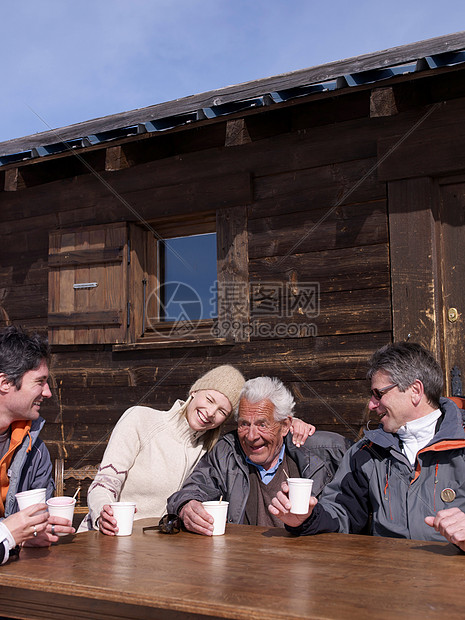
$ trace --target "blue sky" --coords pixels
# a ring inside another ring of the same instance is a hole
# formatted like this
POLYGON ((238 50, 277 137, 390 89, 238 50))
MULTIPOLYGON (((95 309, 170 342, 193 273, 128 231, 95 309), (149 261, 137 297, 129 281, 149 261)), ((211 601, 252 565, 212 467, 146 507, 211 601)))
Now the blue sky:
POLYGON ((2 48, 0 141, 31 134, 223 87, 465 30, 465 1, 451 0, 446 4, 431 0, 394 0, 390 2, 333 0, 329 2, 320 0, 2 0, 0 31, 2 48))

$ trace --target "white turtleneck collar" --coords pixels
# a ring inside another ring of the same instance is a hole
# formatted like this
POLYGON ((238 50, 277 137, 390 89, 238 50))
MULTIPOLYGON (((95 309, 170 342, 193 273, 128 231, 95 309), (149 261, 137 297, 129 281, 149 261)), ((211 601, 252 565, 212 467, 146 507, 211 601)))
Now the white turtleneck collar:
POLYGON ((407 457, 413 466, 415 462, 417 453, 431 441, 434 436, 436 427, 436 423, 438 419, 442 414, 441 409, 437 409, 426 415, 407 423, 396 432, 402 442, 402 448, 403 452, 407 457))

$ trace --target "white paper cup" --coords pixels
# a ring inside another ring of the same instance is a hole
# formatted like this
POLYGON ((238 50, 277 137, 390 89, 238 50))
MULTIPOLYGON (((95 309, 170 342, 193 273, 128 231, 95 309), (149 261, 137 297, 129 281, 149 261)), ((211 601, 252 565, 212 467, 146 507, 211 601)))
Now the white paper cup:
POLYGON ((223 535, 225 532, 226 520, 229 503, 225 501, 207 501, 202 503, 204 508, 214 519, 214 524, 213 535, 223 535))
MULTIPOLYGON (((59 497, 54 497, 47 500, 48 511, 50 515, 55 516, 61 517, 69 520, 72 524, 74 512, 76 501, 73 497, 65 496, 57 496, 59 497)), ((67 534, 63 532, 57 532, 56 535, 59 536, 66 536, 67 534)))
POLYGON ((309 502, 311 495, 313 483, 313 480, 304 478, 288 478, 287 482, 289 489, 289 499, 291 503, 291 507, 290 512, 294 514, 306 514, 309 510, 309 502))
POLYGON ((23 510, 29 506, 40 503, 45 503, 46 497, 46 488, 41 488, 37 489, 34 489, 17 493, 15 496, 18 502, 19 510, 23 510))
POLYGON ((115 535, 119 536, 127 536, 132 534, 134 516, 135 512, 136 504, 135 502, 115 502, 110 504, 113 512, 113 515, 117 522, 118 531, 115 535))

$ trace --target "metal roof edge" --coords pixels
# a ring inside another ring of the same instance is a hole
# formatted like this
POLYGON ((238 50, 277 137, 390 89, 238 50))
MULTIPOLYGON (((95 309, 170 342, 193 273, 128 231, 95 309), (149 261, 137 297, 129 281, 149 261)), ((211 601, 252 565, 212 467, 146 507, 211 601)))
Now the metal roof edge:
MULTIPOLYGON (((455 33, 422 41, 328 63, 222 88, 161 103, 146 107, 97 118, 67 126, 13 139, 0 143, 0 166, 50 154, 57 143, 82 140, 82 146, 98 143, 94 136, 118 134, 118 130, 128 128, 139 127, 135 133, 158 130, 154 121, 170 119, 196 113, 198 119, 221 115, 215 113, 215 109, 233 109, 238 106, 226 105, 268 96, 267 103, 275 103, 280 100, 272 94, 313 85, 343 78, 349 75, 378 70, 464 49, 465 45, 465 30, 455 33)), ((165 123, 163 129, 170 128, 169 124, 165 123)))

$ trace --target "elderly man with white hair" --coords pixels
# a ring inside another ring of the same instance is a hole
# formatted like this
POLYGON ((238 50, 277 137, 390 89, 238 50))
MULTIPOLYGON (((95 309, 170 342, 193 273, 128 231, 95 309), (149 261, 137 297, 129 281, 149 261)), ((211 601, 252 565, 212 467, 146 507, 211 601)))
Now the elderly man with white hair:
POLYGON ((204 535, 213 535, 213 519, 204 509, 201 502, 222 499, 229 502, 228 522, 255 525, 284 527, 282 521, 270 514, 267 507, 287 476, 313 479, 313 493, 318 497, 324 487, 333 477, 350 442, 336 433, 317 431, 299 447, 293 444, 289 432, 293 419, 294 398, 278 378, 259 377, 246 382, 241 394, 237 417, 237 430, 226 434, 216 445, 213 450, 202 458, 181 489, 168 499, 168 511, 181 517, 186 529, 204 535))

